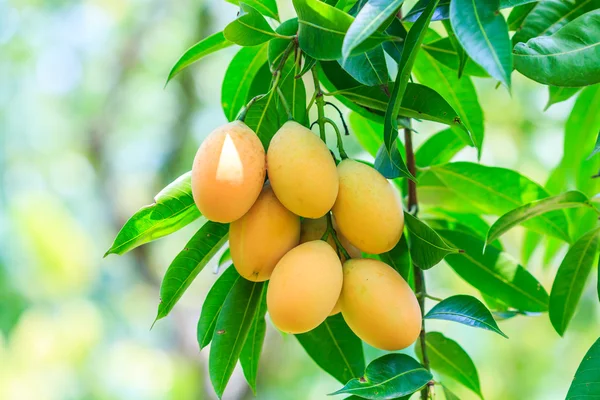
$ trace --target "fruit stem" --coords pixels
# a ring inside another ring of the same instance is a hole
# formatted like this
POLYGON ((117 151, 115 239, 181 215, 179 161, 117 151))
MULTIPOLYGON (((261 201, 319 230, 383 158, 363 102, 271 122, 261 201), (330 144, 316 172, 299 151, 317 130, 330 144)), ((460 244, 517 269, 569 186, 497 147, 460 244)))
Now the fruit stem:
POLYGON ((326 101, 324 105, 328 105, 336 109, 338 113, 344 129, 344 132, 345 136, 349 136, 350 135, 347 123, 346 122, 342 112, 336 105, 330 102, 326 101))
POLYGON ((261 94, 252 98, 240 111, 236 119, 237 120, 244 122, 244 121, 246 117, 247 113, 252 105, 257 101, 263 98, 266 94, 261 94))
POLYGON ((327 227, 326 231, 321 240, 327 241, 328 236, 331 235, 334 241, 339 252, 341 252, 343 256, 348 261, 351 257, 341 243, 333 226, 331 214, 329 211, 326 215, 327 223, 327 227))
POLYGON ((340 156, 342 160, 347 159, 348 157, 346 152, 345 151, 343 144, 341 133, 339 129, 335 123, 329 118, 325 118, 325 123, 327 123, 331 125, 334 129, 336 134, 337 140, 337 144, 340 156))
POLYGON ((283 54, 282 53, 281 59, 277 67, 273 72, 273 76, 274 75, 280 72, 283 68, 289 56, 296 45, 296 41, 295 40, 291 40, 289 44, 283 54))
POLYGON ((293 115, 283 93, 279 87, 276 88, 278 89, 276 89, 282 104, 284 108, 288 118, 288 120, 294 120, 293 115))
POLYGON ((315 65, 311 70, 312 75, 313 79, 315 94, 315 100, 317 105, 318 115, 318 119, 317 119, 319 127, 321 140, 326 143, 325 126, 324 102, 323 93, 321 89, 315 65))

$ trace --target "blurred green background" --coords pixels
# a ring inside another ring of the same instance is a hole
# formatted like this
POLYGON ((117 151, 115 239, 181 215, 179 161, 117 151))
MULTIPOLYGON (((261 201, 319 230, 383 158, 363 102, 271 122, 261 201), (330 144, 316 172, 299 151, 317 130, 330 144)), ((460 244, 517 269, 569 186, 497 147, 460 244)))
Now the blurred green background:
MULTIPOLYGON (((0 400, 114 399, 215 399, 207 375, 207 351, 199 352, 195 337, 196 324, 206 291, 216 279, 212 266, 206 267, 169 316, 150 330, 158 305, 160 280, 167 266, 199 225, 198 221, 179 232, 122 256, 102 257, 123 222, 170 181, 189 169, 198 144, 211 130, 227 121, 220 108, 220 84, 235 48, 229 48, 202 60, 163 89, 168 71, 185 49, 201 38, 219 30, 237 15, 237 7, 221 0, 171 1, 149 0, 0 0, 0 400)), ((428 330, 441 330, 461 344, 475 360, 486 399, 563 399, 579 362, 598 335, 599 310, 594 284, 589 284, 565 339, 558 338, 546 316, 516 318, 500 323, 510 341, 492 333, 442 321, 427 322, 428 330)), ((512 96, 489 81, 476 81, 486 115, 486 134, 482 160, 483 164, 513 168, 543 184, 562 156, 563 127, 574 101, 558 104, 543 113, 547 90, 515 74, 512 96)), ((340 385, 310 361, 293 336, 283 336, 269 326, 259 371, 257 399, 290 400, 324 399, 340 385)), ((443 264, 426 273, 430 294, 443 297, 456 293, 477 293, 443 264)), ((563 249, 551 263, 544 265, 539 249, 528 266, 549 291, 563 249)), ((254 398, 237 368, 225 394, 224 399, 249 399, 254 398)), ((518 257, 524 232, 518 229, 506 236, 507 249, 518 257)), ((433 124, 417 124, 417 143, 443 127, 433 124)), ((351 136, 345 138, 352 156, 368 159, 351 136)), ((472 400, 475 396, 448 380, 448 385, 462 398, 472 400)), ((286 18, 293 15, 290 1, 279 1, 280 13, 286 18)), ((457 159, 476 161, 475 149, 461 151, 457 159)), ((369 360, 379 355, 376 349, 366 349, 369 360)))

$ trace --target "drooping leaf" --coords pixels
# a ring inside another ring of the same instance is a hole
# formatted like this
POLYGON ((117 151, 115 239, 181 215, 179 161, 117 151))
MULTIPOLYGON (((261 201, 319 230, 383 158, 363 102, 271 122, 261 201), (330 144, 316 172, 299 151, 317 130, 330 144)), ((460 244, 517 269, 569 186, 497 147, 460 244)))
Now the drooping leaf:
MULTIPOLYGON (((438 372, 455 380, 478 395, 483 400, 477 369, 470 357, 462 347, 455 341, 446 337, 441 332, 427 332, 425 339, 427 353, 431 368, 438 372)), ((418 356, 422 361, 422 356, 419 343, 415 347, 418 356)))
MULTIPOLYGON (((274 69, 281 63, 281 58, 290 44, 292 39, 275 38, 268 42, 268 57, 269 63, 274 69)), ((293 18, 285 21, 276 28, 276 33, 285 36, 294 36, 298 30, 298 18, 293 18)))
MULTIPOLYGON (((493 241, 512 228, 525 222, 535 217, 555 210, 579 207, 590 206, 587 196, 580 192, 576 191, 570 191, 559 195, 546 198, 529 203, 512 210, 500 217, 491 227, 488 233, 486 241, 488 243, 493 241)), ((554 226, 546 232, 568 242, 570 241, 570 236, 568 226, 554 226)))
MULTIPOLYGON (((226 265, 227 263, 231 263, 231 256, 230 249, 231 248, 227 247, 219 259, 218 264, 218 269, 219 269, 226 265)), ((218 270, 217 269, 217 272, 218 274, 218 270)))
POLYGON ((414 290, 415 286, 414 277, 414 270, 406 237, 407 236, 403 234, 394 248, 388 252, 380 254, 379 257, 383 262, 391 266, 397 271, 414 290))
POLYGON ((459 249, 448 246, 436 232, 425 223, 405 211, 404 216, 406 226, 410 235, 410 252, 413 264, 421 269, 428 269, 436 265, 449 254, 457 253, 459 249))
POLYGON ((415 155, 416 164, 420 167, 443 164, 451 161, 456 154, 465 147, 465 143, 458 137, 452 129, 446 129, 433 135, 419 147, 415 155))
POLYGON ((411 175, 402 157, 398 144, 398 139, 392 145, 391 149, 388 149, 385 144, 381 145, 376 155, 374 163, 374 168, 385 177, 391 179, 411 175))
POLYGON ((247 113, 244 121, 257 135, 261 141, 265 149, 267 149, 271 139, 280 127, 279 114, 277 108, 277 103, 276 101, 277 95, 272 88, 264 97, 254 103, 247 113))
MULTIPOLYGON (((282 73, 280 88, 295 121, 306 126, 308 117, 306 113, 306 90, 302 79, 295 79, 299 69, 293 57, 288 60, 282 73)), ((280 97, 276 97, 275 99, 279 108, 279 113, 280 119, 279 124, 282 125, 288 120, 285 109, 282 105, 280 97)))
POLYGON ((229 266, 222 274, 210 289, 203 304, 201 314, 197 326, 197 339, 201 350, 209 344, 213 337, 217 320, 227 297, 239 279, 242 279, 234 266, 229 266))
POLYGON ((402 4, 404 0, 369 0, 362 8, 357 15, 355 19, 350 26, 343 40, 342 55, 344 59, 349 57, 351 52, 379 29, 391 16, 395 15, 402 4))
POLYGON ((592 152, 588 158, 589 159, 593 157, 595 155, 600 152, 600 130, 599 132, 596 141, 596 143, 592 152))
POLYGON ((207 55, 232 45, 234 44, 228 41, 223 34, 223 32, 218 32, 202 40, 194 45, 185 52, 175 64, 172 68, 167 79, 167 83, 175 76, 187 67, 207 55))
POLYGON ((156 321, 168 315, 176 303, 181 297, 198 274, 224 244, 228 236, 228 225, 209 221, 202 226, 186 245, 184 249, 176 256, 167 270, 163 279, 160 290, 160 301, 156 321))
POLYGON ((254 394, 256 395, 256 386, 257 372, 261 353, 266 331, 266 325, 265 316, 267 311, 266 298, 266 293, 267 285, 265 284, 262 290, 263 292, 259 307, 255 314, 251 324, 250 330, 240 354, 240 362, 245 377, 254 394))
POLYGON ((574 87, 590 85, 600 82, 600 65, 597 61, 600 57, 600 10, 595 10, 581 16, 570 22, 552 35, 534 38, 525 43, 518 43, 514 49, 514 56, 515 68, 524 75, 535 81, 549 85, 574 87))
POLYGON ((223 32, 226 39, 231 42, 243 46, 255 46, 266 42, 277 36, 266 20, 256 9, 247 4, 240 2, 240 12, 238 18, 227 25, 223 32))
POLYGON ((549 98, 547 103, 544 109, 544 111, 548 109, 551 105, 559 103, 567 100, 579 92, 582 89, 580 88, 550 86, 549 87, 549 98))
POLYGON ((449 245, 462 249, 464 253, 447 255, 445 260, 464 280, 485 294, 498 299, 509 306, 523 311, 542 312, 548 310, 548 294, 540 283, 526 270, 507 254, 492 246, 488 246, 482 255, 482 249, 484 244, 483 240, 464 232, 441 230, 437 231, 449 245))
POLYGON ((469 56, 480 65, 494 78, 500 81, 510 89, 511 83, 511 73, 513 68, 512 53, 512 47, 509 37, 507 24, 499 9, 499 0, 478 1, 474 0, 453 0, 450 4, 450 20, 458 40, 469 56))
POLYGON ((338 61, 347 72, 354 78, 361 83, 368 86, 382 85, 390 81, 382 45, 379 45, 364 53, 349 57, 343 60, 338 61))
POLYGON ((184 227, 196 219, 201 215, 194 202, 191 189, 191 172, 184 174, 171 183, 155 196, 153 204, 144 207, 139 210, 126 222, 117 235, 110 249, 104 255, 117 254, 121 255, 143 244, 170 234, 184 227))
MULTIPOLYGON (((345 35, 354 20, 352 16, 332 6, 318 0, 293 0, 293 4, 298 16, 299 22, 298 38, 301 49, 312 57, 318 60, 336 60, 342 58, 342 46, 345 35)), ((379 33, 374 33, 354 49, 349 55, 353 55, 362 53, 385 41, 387 37, 379 33)))
POLYGON ((461 399, 452 392, 444 385, 442 385, 443 390, 445 398, 445 400, 459 400, 461 399))
POLYGON ((403 49, 403 45, 407 35, 407 31, 400 20, 394 17, 391 24, 387 28, 385 32, 389 35, 399 38, 404 40, 400 41, 401 40, 387 41, 382 44, 385 51, 397 62, 400 60, 403 49))
POLYGON ((452 27, 450 20, 443 20, 442 23, 448 35, 448 40, 451 44, 452 48, 457 54, 458 64, 457 69, 459 78, 461 77, 464 71, 467 62, 469 58, 464 48, 460 44, 452 27))
POLYGON ((310 357, 325 371, 343 384, 356 377, 358 377, 364 372, 365 364, 362 343, 360 339, 353 333, 345 322, 341 314, 338 314, 327 318, 320 326, 306 333, 296 335, 296 337, 310 357))
POLYGON ((275 0, 226 0, 229 2, 238 5, 241 3, 247 4, 255 9, 263 15, 274 19, 279 21, 279 17, 277 5, 275 0))
POLYGON ((515 34, 512 40, 515 45, 520 42, 524 43, 535 37, 552 35, 561 28, 574 19, 587 12, 600 8, 600 1, 596 0, 578 0, 574 1, 552 0, 546 0, 532 4, 535 6, 527 15, 519 29, 515 34))
POLYGON ((516 31, 520 29, 526 18, 529 14, 536 6, 538 2, 532 2, 534 3, 529 3, 517 6, 512 10, 507 19, 507 23, 510 31, 516 31))
POLYGON ((436 305, 425 315, 424 319, 438 319, 458 322, 466 325, 480 328, 495 332, 507 338, 508 338, 499 328, 491 313, 484 304, 473 296, 465 295, 456 295, 445 299, 436 305))
POLYGON ((238 360, 259 307, 264 283, 260 282, 252 282, 245 279, 238 279, 228 295, 218 316, 210 349, 209 362, 209 371, 210 379, 217 396, 221 398, 235 366, 238 360))
POLYGON ((592 268, 596 264, 598 252, 600 248, 600 229, 594 229, 579 239, 571 247, 560 265, 553 284, 550 296, 549 311, 550 319, 555 330, 562 336, 565 332, 580 299, 586 282, 592 268))
MULTIPOLYGON (((448 19, 450 14, 450 0, 441 0, 432 18, 433 21, 448 19)), ((429 0, 419 0, 406 16, 404 18, 405 21, 411 22, 417 19, 421 14, 428 3, 429 0)), ((500 0, 500 9, 508 8, 512 8, 520 5, 538 1, 539 0, 500 0)))
POLYGON ((596 399, 600 397, 600 384, 598 384, 598 371, 600 368, 600 339, 598 339, 587 352, 577 370, 566 397, 566 400, 596 399))
POLYGON ((221 104, 228 121, 233 121, 241 109, 245 106, 248 101, 248 96, 254 79, 267 60, 267 44, 262 45, 242 48, 233 58, 228 67, 223 80, 221 91, 221 104))
MULTIPOLYGON (((455 71, 459 71, 460 65, 460 60, 458 51, 454 48, 449 36, 423 44, 421 47, 440 63, 450 68, 455 71)), ((489 74, 471 59, 467 57, 465 62, 464 71, 466 75, 482 77, 489 77, 489 74)))
POLYGON ((404 354, 387 354, 375 360, 368 365, 363 377, 349 381, 343 388, 331 394, 352 394, 367 399, 390 399, 411 394, 423 387, 432 379, 431 373, 415 360, 404 354))

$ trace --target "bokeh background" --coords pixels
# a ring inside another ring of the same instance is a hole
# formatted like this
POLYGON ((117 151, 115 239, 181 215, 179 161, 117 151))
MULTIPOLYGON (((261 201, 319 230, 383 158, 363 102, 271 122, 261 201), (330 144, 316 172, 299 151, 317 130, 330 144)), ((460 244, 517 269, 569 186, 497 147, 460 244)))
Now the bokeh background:
MULTIPOLYGON (((190 169, 192 157, 200 142, 211 130, 227 121, 220 107, 220 84, 235 47, 210 55, 163 88, 169 69, 185 49, 200 39, 221 29, 236 16, 237 7, 222 0, 0 0, 0 400, 126 399, 215 399, 207 375, 207 351, 198 352, 194 328, 207 291, 216 278, 211 265, 205 268, 169 316, 150 330, 156 312, 161 277, 172 259, 198 227, 199 221, 172 235, 122 256, 102 257, 123 222, 173 179, 190 169)), ((475 360, 486 399, 563 399, 579 362, 598 334, 599 310, 594 285, 590 282, 566 337, 560 339, 545 316, 516 318, 500 323, 509 338, 451 323, 427 322, 429 330, 442 330, 466 349, 475 360)), ((547 96, 545 89, 515 74, 512 95, 488 81, 476 81, 487 120, 482 163, 513 168, 542 184, 561 159, 564 125, 574 101, 558 104, 543 112, 547 96)), ((322 400, 340 386, 309 359, 293 336, 283 336, 269 326, 258 378, 258 400, 322 400)), ((427 272, 429 291, 436 296, 475 292, 443 264, 427 272)), ((527 265, 549 291, 562 250, 552 262, 543 264, 540 250, 527 265)), ((254 398, 237 369, 224 396, 225 400, 254 398)), ((506 236, 507 250, 519 257, 523 231, 518 229, 506 236)), ((417 143, 443 127, 432 124, 417 124, 417 143)), ((347 148, 354 157, 369 159, 352 137, 346 137, 347 148)), ((474 395, 450 381, 446 382, 462 399, 475 399, 474 395)), ((280 0, 279 5, 282 17, 292 16, 291 2, 280 0)), ((476 161, 475 151, 467 148, 457 158, 476 161)), ((379 355, 375 349, 366 349, 369 360, 379 355)))

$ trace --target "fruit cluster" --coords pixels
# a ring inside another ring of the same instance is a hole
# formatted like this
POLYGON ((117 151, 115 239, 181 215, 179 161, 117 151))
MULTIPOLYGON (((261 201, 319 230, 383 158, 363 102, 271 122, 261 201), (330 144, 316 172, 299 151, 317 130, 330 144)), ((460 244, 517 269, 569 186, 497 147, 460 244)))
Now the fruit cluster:
POLYGON ((325 143, 308 129, 292 120, 285 123, 271 140, 266 156, 261 142, 254 132, 241 121, 235 121, 214 130, 198 149, 192 169, 192 191, 197 207, 208 220, 230 224, 229 243, 233 264, 241 276, 252 281, 270 281, 267 292, 267 305, 271 320, 280 330, 290 333, 304 333, 317 327, 330 315, 340 312, 351 329, 363 340, 373 346, 387 350, 398 350, 413 344, 421 330, 421 316, 418 302, 410 287, 398 272, 388 265, 376 259, 362 258, 362 252, 375 255, 391 250, 398 242, 403 232, 404 220, 401 200, 396 189, 377 171, 368 165, 349 159, 336 163, 325 143))

